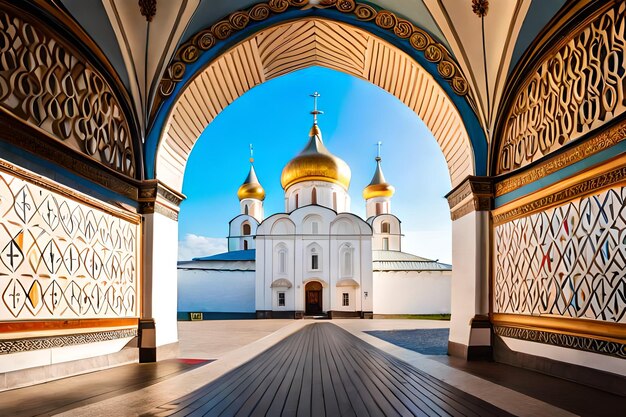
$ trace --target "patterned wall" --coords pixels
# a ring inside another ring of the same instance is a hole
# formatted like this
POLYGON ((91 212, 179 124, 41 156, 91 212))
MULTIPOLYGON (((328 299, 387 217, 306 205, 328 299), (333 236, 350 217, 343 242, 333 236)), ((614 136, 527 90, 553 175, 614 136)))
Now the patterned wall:
POLYGON ((575 200, 564 205, 499 225, 495 229, 495 293, 494 312, 533 315, 544 314, 626 323, 626 187, 607 190, 599 194, 575 200))
POLYGON ((19 118, 44 130, 66 145, 128 176, 135 176, 135 158, 127 121, 119 103, 109 86, 94 67, 68 47, 45 32, 42 25, 14 16, 8 11, 0 10, 0 106, 19 118))
POLYGON ((0 306, 0 320, 56 319, 138 317, 138 277, 137 270, 139 225, 89 206, 7 173, 0 172, 0 288, 2 299, 0 306))
POLYGON ((502 144, 498 153, 497 174, 506 173, 527 165, 577 139, 626 112, 626 73, 624 69, 626 65, 626 2, 616 2, 616 4, 570 38, 561 48, 547 55, 535 72, 530 73, 523 84, 514 95, 515 99, 505 121, 502 144))

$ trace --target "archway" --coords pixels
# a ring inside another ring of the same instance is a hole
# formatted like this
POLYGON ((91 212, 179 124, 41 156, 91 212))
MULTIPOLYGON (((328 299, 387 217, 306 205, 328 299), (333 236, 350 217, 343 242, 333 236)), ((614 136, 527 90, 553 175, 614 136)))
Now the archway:
MULTIPOLYGON (((487 292, 482 282, 486 268, 485 261, 488 250, 488 213, 478 212, 472 186, 466 179, 476 174, 484 174, 485 154, 474 152, 470 131, 475 132, 475 116, 466 114, 462 117, 458 108, 438 79, 400 48, 364 30, 345 23, 316 17, 309 17, 275 25, 257 32, 214 59, 190 77, 177 96, 169 101, 170 106, 159 111, 164 124, 161 129, 153 165, 156 178, 172 190, 180 192, 186 164, 191 150, 202 132, 221 111, 251 88, 275 77, 312 66, 326 67, 366 80, 395 96, 420 117, 433 134, 445 158, 452 186, 456 191, 450 196, 458 213, 453 213, 453 263, 459 272, 459 279, 453 279, 453 305, 458 304, 451 332, 451 340, 458 344, 462 355, 466 354, 471 334, 470 322, 476 314, 488 312, 487 292), (455 246, 454 242, 463 242, 455 246)), ((175 265, 151 269, 158 274, 175 274, 175 265)), ((172 233, 173 223, 163 228, 174 246, 178 235, 172 233)), ((166 279, 153 275, 153 281, 166 279)), ((471 106, 465 101, 466 110, 471 106)), ((155 236, 162 232, 154 231, 155 236)))
POLYGON ((307 18, 301 20, 277 25, 261 31, 221 55, 195 76, 176 100, 170 111, 158 145, 155 164, 155 174, 159 180, 178 191, 182 189, 182 180, 188 156, 196 141, 206 126, 225 108, 237 98, 253 87, 275 77, 315 65, 337 70, 366 80, 396 96, 419 116, 433 133, 446 159, 453 188, 469 175, 475 175, 474 155, 469 135, 459 112, 444 90, 426 70, 400 49, 365 31, 344 23, 318 18, 307 18))

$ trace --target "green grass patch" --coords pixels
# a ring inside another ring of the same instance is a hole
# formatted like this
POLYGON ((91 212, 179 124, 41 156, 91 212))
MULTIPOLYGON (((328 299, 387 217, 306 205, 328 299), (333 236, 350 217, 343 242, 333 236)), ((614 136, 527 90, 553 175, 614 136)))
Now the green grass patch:
POLYGON ((430 315, 426 314, 422 315, 416 314, 408 314, 404 315, 400 314, 393 315, 379 314, 375 314, 374 317, 376 320, 377 318, 384 319, 405 319, 428 320, 438 320, 449 321, 452 316, 449 314, 434 314, 430 315))

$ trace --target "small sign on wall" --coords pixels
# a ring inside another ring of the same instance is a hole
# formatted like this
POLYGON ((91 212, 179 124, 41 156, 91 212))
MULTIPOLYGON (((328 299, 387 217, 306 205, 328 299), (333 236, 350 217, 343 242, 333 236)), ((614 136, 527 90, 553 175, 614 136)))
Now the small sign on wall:
POLYGON ((190 320, 193 321, 199 321, 203 320, 203 316, 201 312, 191 312, 189 313, 190 317, 190 320))

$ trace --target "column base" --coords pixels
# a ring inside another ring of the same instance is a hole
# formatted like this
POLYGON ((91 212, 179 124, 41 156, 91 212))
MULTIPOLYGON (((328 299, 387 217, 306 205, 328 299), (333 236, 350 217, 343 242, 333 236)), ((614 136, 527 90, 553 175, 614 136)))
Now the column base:
POLYGON ((492 337, 492 326, 488 316, 478 315, 471 319, 470 326, 470 331, 469 344, 465 344, 456 342, 448 341, 448 355, 462 358, 468 360, 493 360, 492 337))

